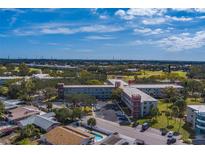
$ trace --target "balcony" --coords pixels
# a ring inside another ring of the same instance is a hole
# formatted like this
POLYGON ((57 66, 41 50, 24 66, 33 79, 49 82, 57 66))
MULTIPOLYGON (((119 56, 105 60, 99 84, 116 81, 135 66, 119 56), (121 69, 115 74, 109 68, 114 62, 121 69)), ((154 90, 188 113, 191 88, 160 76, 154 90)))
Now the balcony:
POLYGON ((197 124, 196 127, 202 130, 205 130, 205 126, 201 126, 197 124))
POLYGON ((197 122, 205 124, 205 119, 203 119, 197 118, 197 122))

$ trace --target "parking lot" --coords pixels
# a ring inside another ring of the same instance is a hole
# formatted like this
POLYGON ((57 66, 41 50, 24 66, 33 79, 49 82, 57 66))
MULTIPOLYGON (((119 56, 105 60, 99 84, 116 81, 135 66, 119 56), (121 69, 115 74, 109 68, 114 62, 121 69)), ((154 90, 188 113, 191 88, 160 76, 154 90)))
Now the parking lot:
POLYGON ((130 124, 130 123, 126 115, 124 115, 122 111, 120 109, 117 104, 111 101, 105 102, 99 101, 101 102, 97 102, 96 106, 94 112, 95 110, 95 114, 98 118, 102 118, 102 119, 118 123, 123 125, 123 124, 125 125, 130 124))

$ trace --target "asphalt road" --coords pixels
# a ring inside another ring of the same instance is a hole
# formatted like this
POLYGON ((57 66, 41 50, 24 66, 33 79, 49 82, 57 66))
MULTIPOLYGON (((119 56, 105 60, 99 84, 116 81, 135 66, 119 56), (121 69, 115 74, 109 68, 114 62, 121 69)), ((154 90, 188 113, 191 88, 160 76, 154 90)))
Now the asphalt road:
MULTIPOLYGON (((113 132, 117 132, 123 135, 125 135, 132 138, 144 140, 145 142, 145 144, 152 145, 165 145, 166 143, 167 137, 161 135, 159 130, 152 128, 150 128, 144 132, 140 132, 141 126, 136 127, 138 128, 134 128, 127 126, 121 126, 117 123, 109 121, 99 118, 95 117, 97 122, 96 126, 100 128, 102 128, 113 132)), ((177 139, 176 145, 183 145, 182 141, 177 139)))

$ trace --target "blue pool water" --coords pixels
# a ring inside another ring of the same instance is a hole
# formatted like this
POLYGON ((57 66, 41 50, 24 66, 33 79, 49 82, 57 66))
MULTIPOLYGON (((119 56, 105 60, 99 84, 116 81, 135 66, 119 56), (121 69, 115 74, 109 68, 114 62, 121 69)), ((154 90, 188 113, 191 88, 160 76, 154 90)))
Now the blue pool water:
POLYGON ((103 136, 94 132, 91 132, 91 134, 92 134, 96 137, 93 139, 97 142, 101 141, 103 138, 103 136))

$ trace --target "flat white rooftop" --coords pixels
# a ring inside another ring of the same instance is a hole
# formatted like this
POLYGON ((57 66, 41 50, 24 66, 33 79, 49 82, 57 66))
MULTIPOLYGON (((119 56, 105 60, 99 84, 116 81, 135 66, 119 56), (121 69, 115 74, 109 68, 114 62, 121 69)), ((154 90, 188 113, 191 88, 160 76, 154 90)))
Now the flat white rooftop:
POLYGON ((169 87, 178 88, 184 88, 182 86, 174 84, 134 84, 129 86, 132 86, 130 87, 141 88, 165 88, 169 87))
POLYGON ((113 88, 116 86, 112 85, 65 85, 64 88, 113 88))
POLYGON ((156 101, 158 100, 154 98, 149 95, 148 95, 140 90, 133 87, 124 87, 123 89, 123 93, 124 91, 128 96, 132 97, 132 95, 133 95, 139 94, 141 97, 141 101, 143 102, 150 101, 154 102, 152 101, 156 101))
POLYGON ((205 112, 205 105, 188 105, 188 107, 194 110, 201 112, 205 112))

